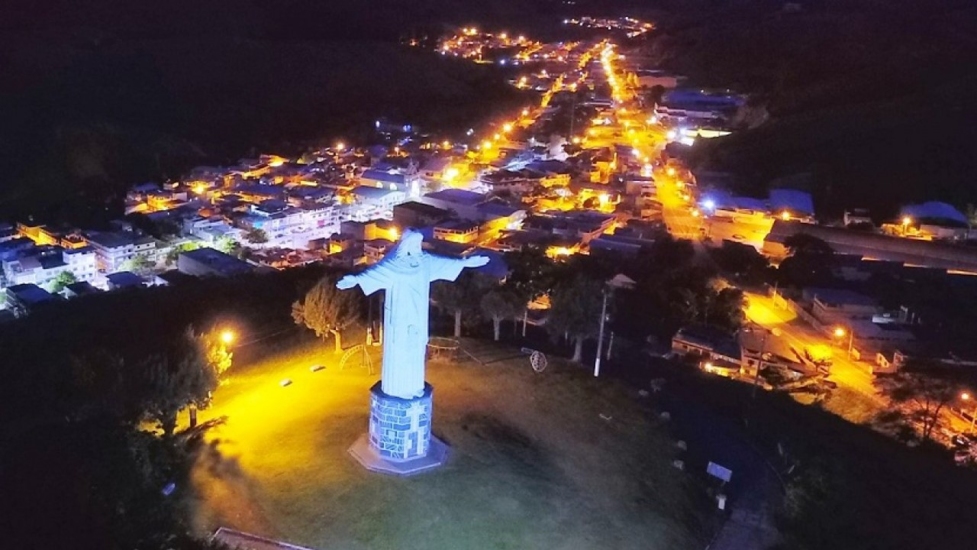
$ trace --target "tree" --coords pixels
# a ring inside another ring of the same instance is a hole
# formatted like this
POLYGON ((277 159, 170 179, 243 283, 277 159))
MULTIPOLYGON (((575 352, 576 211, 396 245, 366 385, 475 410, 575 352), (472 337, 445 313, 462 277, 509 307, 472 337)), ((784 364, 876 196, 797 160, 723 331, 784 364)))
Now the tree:
POLYGON ((263 229, 257 228, 252 228, 246 232, 244 236, 245 240, 252 244, 263 244, 268 242, 269 240, 267 233, 263 229))
POLYGON ((599 281, 579 275, 556 286, 551 296, 551 306, 546 325, 552 337, 567 335, 574 341, 574 352, 571 361, 578 362, 582 361, 582 346, 585 339, 593 337, 598 333, 603 300, 603 284, 599 281))
POLYGON ((750 283, 759 283, 766 279, 769 262, 751 246, 739 243, 724 241, 721 247, 711 250, 711 254, 716 263, 722 270, 750 283))
POLYGON ((63 271, 52 281, 50 287, 52 293, 59 293, 68 285, 77 282, 77 279, 73 272, 69 271, 63 271))
POLYGON ((352 292, 339 290, 336 286, 336 281, 331 278, 327 277, 320 280, 305 296, 303 300, 294 302, 292 306, 292 317, 296 324, 305 326, 314 331, 316 335, 324 340, 331 335, 335 338, 335 349, 337 353, 342 351, 341 332, 360 319, 360 305, 356 295, 352 292))
POLYGON ((200 337, 205 350, 207 359, 209 363, 214 369, 219 380, 229 370, 233 363, 233 352, 231 352, 228 345, 222 338, 222 331, 215 328, 200 337))
POLYGON ((499 288, 488 292, 481 297, 480 304, 482 311, 493 321, 493 331, 494 341, 499 341, 500 337, 500 325, 502 320, 517 317, 523 310, 526 304, 515 293, 499 288))
POLYGON ((156 263, 148 258, 147 254, 141 253, 133 256, 131 259, 126 261, 123 266, 125 270, 137 273, 144 273, 152 269, 156 266, 156 263))
POLYGON ((882 393, 893 401, 909 408, 909 418, 920 425, 920 434, 923 441, 929 440, 933 430, 938 424, 941 417, 940 413, 947 404, 957 397, 960 387, 960 381, 956 372, 946 367, 921 364, 910 362, 894 374, 877 377, 877 383, 882 393))
POLYGON ((551 291, 555 283, 557 268, 556 263, 546 255, 545 250, 538 247, 526 247, 519 251, 507 253, 505 257, 505 261, 510 271, 505 283, 506 287, 518 295, 527 302, 531 301, 551 291))
POLYGON ((744 308, 745 304, 745 300, 744 293, 740 289, 733 287, 727 287, 720 290, 709 302, 710 312, 708 318, 712 323, 734 331, 740 328, 745 318, 744 308))
POLYGON ((169 267, 176 263, 180 254, 200 248, 200 244, 195 241, 189 241, 173 246, 167 254, 165 260, 165 265, 169 267))
POLYGON ((239 243, 230 237, 222 236, 217 238, 214 244, 214 248, 229 255, 237 255, 237 252, 240 248, 239 243))
POLYGON ((476 306, 487 285, 486 277, 474 270, 464 270, 455 282, 445 281, 438 281, 433 284, 431 290, 432 300, 436 308, 443 312, 448 313, 454 316, 454 337, 461 337, 461 332, 463 315, 476 312, 476 306))
POLYGON ((209 403, 211 392, 216 388, 218 381, 218 374, 214 364, 210 362, 203 339, 195 335, 188 329, 183 336, 162 352, 151 354, 138 363, 137 369, 142 375, 145 403, 145 416, 158 424, 166 437, 174 433, 178 412, 189 406, 203 408, 209 403))

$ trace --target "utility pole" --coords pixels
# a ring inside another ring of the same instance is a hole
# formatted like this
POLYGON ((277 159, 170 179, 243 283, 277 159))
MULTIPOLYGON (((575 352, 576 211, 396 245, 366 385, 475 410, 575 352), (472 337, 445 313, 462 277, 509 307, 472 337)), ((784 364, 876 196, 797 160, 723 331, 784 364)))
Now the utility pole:
POLYGON ((853 329, 849 326, 849 344, 847 353, 847 357, 850 361, 852 357, 853 343, 853 337, 854 333, 853 329))
POLYGON ((602 292, 603 296, 603 300, 600 320, 597 352, 595 360, 594 371, 594 377, 598 377, 600 371, 602 347, 607 305, 607 290, 605 285, 602 292))
POLYGON ((752 392, 752 398, 755 402, 758 384, 759 380, 759 376, 765 352, 767 337, 769 333, 765 328, 764 333, 761 343, 761 349, 757 363, 752 392))

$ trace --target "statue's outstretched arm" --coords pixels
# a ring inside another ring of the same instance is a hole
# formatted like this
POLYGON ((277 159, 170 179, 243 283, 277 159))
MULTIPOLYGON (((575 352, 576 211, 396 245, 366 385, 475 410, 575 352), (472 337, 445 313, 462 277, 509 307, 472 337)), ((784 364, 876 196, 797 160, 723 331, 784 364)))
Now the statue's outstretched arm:
POLYGON ((353 288, 359 284, 359 275, 349 274, 342 277, 337 283, 337 288, 343 290, 347 290, 353 288))
POLYGON ((357 274, 349 274, 342 277, 337 283, 337 288, 344 290, 350 289, 358 285, 366 295, 370 295, 380 289, 388 288, 393 282, 394 276, 390 268, 381 262, 357 274))
POLYGON ((465 258, 451 258, 434 255, 425 255, 430 267, 430 277, 431 281, 441 280, 454 281, 460 274, 464 268, 481 267, 489 262, 489 257, 476 255, 465 258))

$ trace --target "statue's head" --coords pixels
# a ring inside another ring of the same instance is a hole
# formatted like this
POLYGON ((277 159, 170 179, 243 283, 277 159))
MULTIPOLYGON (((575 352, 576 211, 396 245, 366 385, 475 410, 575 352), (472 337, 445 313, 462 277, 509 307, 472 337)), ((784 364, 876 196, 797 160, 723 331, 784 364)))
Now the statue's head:
POLYGON ((412 260, 411 265, 415 267, 420 264, 420 260, 423 253, 422 245, 423 241, 423 235, 419 232, 412 229, 406 229, 394 250, 395 258, 402 258, 412 260))

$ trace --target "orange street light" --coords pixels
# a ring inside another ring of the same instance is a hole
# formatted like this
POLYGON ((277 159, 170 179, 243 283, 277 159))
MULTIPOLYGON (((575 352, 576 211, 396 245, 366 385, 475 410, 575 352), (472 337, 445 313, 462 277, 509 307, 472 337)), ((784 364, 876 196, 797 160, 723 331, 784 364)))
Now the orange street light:
POLYGON ((514 126, 510 123, 505 123, 503 126, 503 132, 507 133, 512 131, 513 127, 514 126))
POLYGON ((847 334, 849 342, 848 343, 847 355, 850 360, 853 348, 853 338, 854 334, 852 330, 847 330, 841 327, 836 327, 833 332, 834 336, 839 338, 843 338, 847 334))
POLYGON ((789 221, 791 217, 790 213, 786 210, 781 213, 781 219, 785 221, 789 221))
POLYGON ((235 333, 231 330, 227 329, 221 332, 220 337, 221 341, 226 345, 230 345, 235 341, 236 337, 235 333))
MULTIPOLYGON (((977 405, 975 405, 975 409, 971 414, 971 423, 970 428, 968 433, 972 433, 974 431, 975 421, 977 421, 977 405)), ((971 400, 971 396, 968 392, 963 392, 960 396, 962 400, 967 401, 971 400)))

